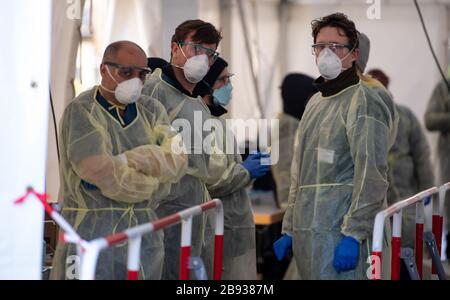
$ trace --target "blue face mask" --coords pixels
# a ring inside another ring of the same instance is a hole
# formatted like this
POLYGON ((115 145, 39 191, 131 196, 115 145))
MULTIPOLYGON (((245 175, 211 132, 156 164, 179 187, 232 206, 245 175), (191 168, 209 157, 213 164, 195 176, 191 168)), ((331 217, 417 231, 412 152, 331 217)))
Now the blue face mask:
POLYGON ((215 105, 227 106, 230 102, 232 93, 233 87, 231 83, 229 83, 219 89, 215 90, 214 91, 213 96, 213 100, 215 105))

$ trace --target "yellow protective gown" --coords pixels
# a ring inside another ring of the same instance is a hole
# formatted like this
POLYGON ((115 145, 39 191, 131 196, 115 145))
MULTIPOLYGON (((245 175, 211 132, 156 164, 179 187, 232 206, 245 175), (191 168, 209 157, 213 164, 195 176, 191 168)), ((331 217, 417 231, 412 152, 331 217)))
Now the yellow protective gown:
POLYGON ((362 84, 374 90, 385 104, 389 110, 392 118, 392 125, 390 128, 390 134, 389 149, 391 149, 395 142, 397 136, 399 123, 400 119, 398 110, 393 100, 392 94, 383 86, 383 84, 376 79, 370 76, 366 75, 362 75, 360 76, 362 84))
MULTIPOLYGON (((65 110, 60 127, 60 149, 61 159, 60 172, 61 176, 60 201, 62 208, 62 215, 72 225, 82 238, 88 241, 123 231, 129 228, 152 221, 156 219, 155 210, 160 200, 169 193, 171 184, 178 181, 185 173, 187 166, 187 156, 180 151, 176 154, 172 150, 179 146, 181 138, 171 127, 165 110, 157 100, 142 97, 137 103, 127 106, 125 117, 119 117, 117 110, 102 97, 97 87, 79 95, 65 110)), ((140 279, 160 279, 164 252, 162 232, 143 236, 141 252, 141 266, 139 275, 140 279)), ((99 256, 96 274, 96 279, 127 279, 127 243, 103 251, 99 256)), ((59 243, 56 249, 52 279, 74 279, 69 270, 76 254, 76 246, 59 243)))
MULTIPOLYGON (((251 205, 251 201, 247 192, 246 188, 251 182, 250 176, 247 170, 242 166, 242 158, 238 151, 234 137, 231 130, 227 130, 225 118, 221 117, 216 119, 222 123, 223 132, 223 149, 227 154, 227 169, 216 182, 207 184, 207 188, 212 197, 221 199, 224 207, 224 228, 223 263, 223 267, 222 280, 256 280, 256 254, 255 227, 251 205), (228 147, 234 151, 226 151, 228 147)), ((208 227, 209 235, 214 234, 214 228, 208 227)), ((213 245, 205 245, 210 248, 213 245)), ((207 253, 212 252, 208 249, 207 253)), ((210 262, 205 265, 211 265, 210 262)))
MULTIPOLYGON (((172 186, 170 194, 157 209, 157 216, 163 217, 205 202, 211 199, 205 184, 217 181, 225 171, 227 167, 227 158, 219 149, 215 149, 217 145, 213 133, 203 130, 203 123, 211 117, 208 108, 200 97, 196 98, 190 97, 175 87, 176 83, 164 74, 161 69, 156 69, 144 85, 143 94, 150 96, 159 100, 166 109, 173 126, 177 128, 182 127, 182 133, 188 152, 188 173, 172 186), (206 140, 210 141, 211 148, 205 149, 203 144, 206 140), (199 140, 203 143, 195 143, 199 140)), ((180 259, 181 225, 177 225, 164 230, 165 260, 163 270, 163 279, 175 280, 179 278, 180 259)), ((207 222, 213 222, 215 212, 211 211, 193 219, 191 255, 195 257, 206 256, 211 257, 213 253, 207 254, 201 253, 202 247, 206 244, 214 245, 214 236, 210 234, 205 235, 205 227, 207 222)))
POLYGON ((296 133, 300 120, 282 112, 279 116, 279 137, 280 153, 278 163, 272 166, 272 173, 276 183, 277 195, 278 202, 284 209, 287 205, 290 185, 290 172, 294 151, 294 144, 296 133))
MULTIPOLYGON (((375 215, 386 206, 387 176, 387 159, 393 122, 389 108, 373 89, 369 88, 360 81, 352 79, 352 84, 345 88, 338 89, 330 95, 324 96, 319 92, 309 101, 297 132, 296 145, 291 171, 291 185, 288 206, 283 222, 283 233, 293 236, 293 250, 301 279, 367 279, 367 258, 371 250, 370 245, 375 215), (359 262, 355 270, 338 274, 333 267, 334 250, 344 235, 353 237, 360 242, 359 262)), ((350 76, 354 70, 349 70, 341 74, 341 78, 350 76)))

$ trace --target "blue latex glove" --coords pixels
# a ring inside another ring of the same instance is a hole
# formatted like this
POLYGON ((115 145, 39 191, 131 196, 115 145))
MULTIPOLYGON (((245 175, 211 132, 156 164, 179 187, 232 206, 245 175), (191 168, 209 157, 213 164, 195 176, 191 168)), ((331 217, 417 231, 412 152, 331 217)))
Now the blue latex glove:
POLYGON ((98 188, 96 186, 89 183, 83 180, 82 179, 81 184, 88 190, 97 190, 98 188))
POLYGON ((359 258, 359 249, 360 245, 358 241, 352 237, 346 235, 340 242, 336 248, 334 254, 334 258, 333 265, 335 269, 338 273, 355 269, 359 258))
POLYGON ((292 255, 292 237, 286 234, 285 234, 273 244, 273 248, 276 256, 279 261, 282 261, 286 256, 291 255, 292 255))
POLYGON ((247 158, 242 164, 244 168, 248 170, 250 177, 252 180, 263 176, 270 170, 270 166, 269 164, 265 165, 262 165, 262 160, 264 160, 264 162, 270 161, 270 155, 266 154, 256 153, 258 154, 250 154, 247 158))
POLYGON ((424 205, 426 206, 430 204, 432 199, 431 196, 429 196, 425 198, 424 205))

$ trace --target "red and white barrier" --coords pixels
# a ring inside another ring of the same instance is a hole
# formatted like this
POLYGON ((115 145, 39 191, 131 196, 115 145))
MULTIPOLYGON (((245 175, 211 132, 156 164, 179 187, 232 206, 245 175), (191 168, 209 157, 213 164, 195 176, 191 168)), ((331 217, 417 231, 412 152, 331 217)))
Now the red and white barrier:
POLYGON ((153 222, 132 228, 120 233, 103 238, 96 239, 88 243, 81 261, 81 269, 80 280, 94 280, 96 267, 99 254, 103 250, 114 246, 125 241, 129 242, 127 267, 129 280, 137 280, 138 276, 140 260, 140 248, 142 235, 160 230, 169 226, 182 223, 181 251, 180 270, 180 280, 189 280, 189 263, 191 242, 192 222, 192 218, 214 208, 216 209, 215 248, 214 265, 214 280, 220 280, 222 269, 222 255, 224 226, 223 219, 223 206, 220 200, 216 199, 201 205, 196 206, 153 222))
MULTIPOLYGON (((443 226, 443 222, 444 216, 443 216, 445 201, 446 194, 450 187, 450 182, 439 187, 439 202, 436 204, 434 200, 432 210, 433 210, 432 223, 432 231, 434 235, 436 240, 436 244, 440 255, 441 255, 442 240, 443 226)), ((432 269, 432 274, 437 274, 435 266, 434 267, 434 263, 432 269)), ((446 242, 449 243, 449 241, 446 242)))
MULTIPOLYGON (((405 200, 398 202, 377 214, 375 220, 373 236, 372 253, 371 264, 372 262, 372 279, 379 280, 381 278, 382 253, 384 230, 384 224, 386 219, 393 216, 391 271, 391 280, 400 280, 400 260, 401 242, 402 220, 402 210, 412 205, 416 205, 416 228, 415 251, 415 258, 418 271, 421 279, 423 275, 423 238, 425 218, 424 207, 424 200, 428 197, 432 196, 433 217, 432 230, 435 236, 439 251, 440 251, 441 243, 443 220, 443 211, 446 191, 450 188, 450 183, 446 183, 439 188, 434 187, 419 193, 405 200)), ((433 265, 433 274, 437 274, 436 273, 433 265)))
POLYGON ((214 280, 220 280, 222 271, 223 236, 224 230, 224 215, 222 203, 218 198, 204 204, 196 206, 158 220, 132 228, 120 233, 101 238, 96 239, 89 242, 82 239, 65 219, 47 203, 47 194, 40 194, 29 188, 25 195, 16 200, 14 204, 22 204, 30 195, 34 195, 39 199, 48 215, 57 223, 64 232, 61 236, 61 240, 66 243, 76 244, 81 266, 80 275, 80 280, 94 280, 98 257, 101 251, 123 242, 128 241, 128 259, 127 264, 129 280, 137 280, 139 271, 140 259, 140 254, 142 235, 160 230, 182 222, 182 235, 180 269, 180 280, 189 280, 189 266, 192 226, 192 218, 212 209, 216 209, 215 247, 214 248, 214 280))

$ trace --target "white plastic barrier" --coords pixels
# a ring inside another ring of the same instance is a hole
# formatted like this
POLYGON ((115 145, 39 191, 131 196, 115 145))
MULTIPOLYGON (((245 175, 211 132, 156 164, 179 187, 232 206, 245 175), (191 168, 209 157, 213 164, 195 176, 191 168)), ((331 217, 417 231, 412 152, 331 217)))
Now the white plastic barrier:
POLYGON ((117 234, 91 241, 85 249, 83 257, 81 261, 81 280, 94 280, 96 267, 99 254, 103 250, 114 246, 125 241, 129 241, 127 269, 128 267, 128 280, 137 280, 138 276, 140 260, 140 248, 142 235, 160 230, 167 227, 182 222, 181 252, 180 269, 180 280, 189 280, 189 263, 191 242, 192 222, 193 217, 215 208, 216 212, 215 244, 214 259, 214 280, 221 280, 222 264, 223 234, 224 230, 223 215, 223 206, 220 200, 216 199, 201 205, 195 206, 177 213, 150 223, 138 226, 117 234))
POLYGON ((44 215, 35 200, 19 208, 11 202, 25 192, 26 187, 31 186, 39 190, 45 189, 45 180, 47 153, 49 97, 52 21, 52 0, 35 1, 25 0, 15 0, 13 1, 0 1, 0 35, 3 41, 0 50, 0 55, 3 59, 0 74, 0 88, 2 92, 0 99, 0 106, 4 108, 0 138, 2 145, 0 152, 0 280, 38 280, 42 278, 42 265, 43 221, 44 215))
POLYGON ((66 220, 47 203, 47 196, 44 194, 38 194, 32 189, 28 189, 27 193, 15 202, 17 205, 23 203, 30 195, 34 195, 39 199, 48 215, 59 225, 64 232, 61 236, 63 242, 77 244, 77 253, 80 258, 80 280, 94 280, 98 257, 101 251, 114 246, 125 241, 129 242, 127 267, 129 280, 137 280, 138 276, 140 260, 141 239, 144 234, 154 232, 182 222, 181 252, 180 269, 180 280, 189 280, 189 265, 192 229, 192 218, 212 209, 216 209, 216 218, 214 260, 214 280, 220 280, 222 271, 224 220, 223 206, 220 200, 216 199, 155 221, 132 228, 120 233, 97 239, 87 242, 80 237, 66 220))
MULTIPOLYGON (((416 208, 416 228, 415 251, 415 256, 417 268, 421 279, 423 275, 423 236, 425 219, 424 206, 424 200, 428 197, 432 197, 433 218, 432 229, 440 254, 441 248, 444 204, 446 192, 450 189, 450 183, 447 183, 438 188, 434 187, 419 193, 407 199, 398 202, 377 214, 375 220, 373 236, 372 253, 372 279, 378 280, 381 279, 382 252, 383 242, 384 224, 386 219, 392 216, 393 220, 392 248, 391 269, 391 280, 400 280, 400 260, 401 242, 402 220, 402 210, 415 204, 416 208)), ((436 274, 435 265, 431 273, 436 274)))
POLYGON ((31 188, 28 188, 26 194, 15 201, 17 205, 24 203, 30 196, 35 196, 40 202, 44 207, 45 211, 55 222, 64 232, 61 236, 63 241, 73 243, 77 245, 77 254, 81 257, 84 251, 84 249, 89 244, 80 237, 69 223, 47 202, 48 195, 44 194, 40 194, 36 192, 31 188))

